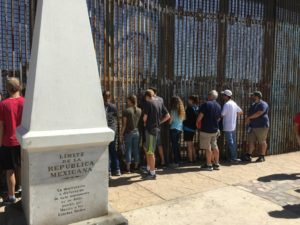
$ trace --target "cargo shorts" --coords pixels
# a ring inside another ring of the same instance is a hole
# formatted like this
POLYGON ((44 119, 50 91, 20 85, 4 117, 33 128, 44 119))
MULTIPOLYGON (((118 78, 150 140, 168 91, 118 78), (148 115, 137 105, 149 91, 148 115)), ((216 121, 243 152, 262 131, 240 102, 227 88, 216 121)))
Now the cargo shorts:
POLYGON ((255 144, 257 142, 260 144, 266 143, 268 135, 269 129, 270 128, 252 128, 251 132, 248 135, 248 143, 253 143, 255 144))
POLYGON ((200 132, 200 149, 209 150, 216 149, 218 147, 217 142, 218 137, 220 136, 220 132, 219 131, 215 133, 212 133, 200 132))

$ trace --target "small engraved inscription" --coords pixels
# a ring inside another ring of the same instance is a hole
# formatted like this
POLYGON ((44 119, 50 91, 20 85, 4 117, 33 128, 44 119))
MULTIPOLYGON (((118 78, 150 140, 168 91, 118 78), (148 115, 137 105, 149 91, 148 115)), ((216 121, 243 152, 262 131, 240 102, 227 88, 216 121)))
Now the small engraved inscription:
POLYGON ((68 187, 60 188, 57 189, 57 195, 54 199, 54 201, 58 202, 60 206, 59 207, 59 211, 57 215, 60 217, 61 216, 65 216, 74 214, 86 211, 86 208, 83 201, 85 197, 89 195, 89 193, 86 189, 86 185, 78 185, 76 186, 72 186, 68 187))

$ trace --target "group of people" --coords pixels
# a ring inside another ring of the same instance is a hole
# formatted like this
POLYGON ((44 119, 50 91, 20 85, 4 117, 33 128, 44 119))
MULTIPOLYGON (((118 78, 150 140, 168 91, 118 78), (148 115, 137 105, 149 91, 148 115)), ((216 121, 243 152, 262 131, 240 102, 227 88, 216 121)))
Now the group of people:
MULTIPOLYGON (((127 107, 122 113, 122 124, 119 135, 121 141, 120 146, 124 146, 124 153, 126 164, 125 173, 140 170, 143 157, 146 162, 143 178, 152 180, 156 179, 156 159, 155 154, 157 148, 161 166, 166 166, 165 154, 162 143, 162 135, 161 130, 162 126, 168 127, 172 152, 171 167, 178 167, 180 160, 180 142, 182 133, 187 146, 189 162, 194 163, 197 157, 194 144, 195 132, 200 131, 200 149, 205 150, 206 162, 199 168, 210 171, 220 170, 219 157, 219 150, 217 142, 219 136, 223 131, 229 151, 231 163, 237 163, 242 160, 248 162, 252 161, 252 155, 258 143, 259 149, 259 156, 255 162, 264 162, 267 149, 267 140, 269 129, 269 106, 262 98, 262 92, 256 91, 250 94, 252 102, 246 118, 248 148, 245 154, 239 159, 237 153, 236 129, 238 116, 242 115, 243 111, 233 99, 233 93, 229 90, 221 91, 223 106, 218 103, 219 93, 214 90, 210 91, 205 102, 200 104, 197 95, 189 96, 186 108, 180 97, 176 96, 172 97, 169 111, 165 105, 163 98, 159 97, 155 88, 149 88, 141 98, 131 94, 127 99, 127 107)), ((9 78, 6 83, 6 89, 9 95, 5 100, 1 99, 0 106, 0 171, 4 171, 7 185, 7 196, 3 201, 7 203, 16 203, 16 192, 21 192, 20 179, 19 175, 21 163, 20 156, 20 145, 16 137, 16 129, 21 123, 24 102, 20 81, 16 78, 9 78)), ((116 105, 112 101, 112 97, 110 91, 104 91, 103 96, 108 126, 117 134, 118 112, 116 105)), ((111 175, 121 176, 120 162, 118 153, 116 149, 117 136, 109 145, 109 171, 111 175)), ((300 146, 300 112, 294 118, 294 128, 297 140, 300 146)))
MULTIPOLYGON (((200 106, 198 97, 195 95, 189 96, 187 107, 185 107, 183 102, 179 96, 172 96, 169 111, 166 107, 162 98, 158 96, 156 88, 150 88, 145 92, 143 97, 139 99, 134 95, 130 95, 127 99, 127 107, 122 114, 122 123, 120 135, 121 147, 123 145, 126 164, 126 173, 130 173, 139 169, 141 162, 141 155, 145 156, 146 164, 144 179, 156 179, 156 159, 155 155, 156 149, 158 149, 161 165, 166 167, 166 162, 161 139, 162 138, 161 129, 163 124, 169 124, 169 136, 172 153, 171 161, 169 165, 172 167, 178 167, 180 160, 180 142, 182 133, 187 146, 187 149, 189 162, 195 163, 197 156, 194 144, 194 138, 197 131, 200 131, 200 149, 205 150, 206 159, 206 163, 201 166, 201 169, 211 171, 220 169, 219 158, 219 150, 217 141, 223 130, 229 151, 231 163, 237 163, 242 160, 248 162, 252 160, 252 154, 255 149, 257 142, 259 147, 259 156, 256 162, 264 162, 267 149, 267 140, 269 128, 269 116, 268 118, 269 107, 267 103, 262 100, 262 93, 258 91, 251 93, 251 97, 252 103, 246 118, 246 124, 248 135, 248 151, 239 159, 237 153, 237 144, 236 135, 237 117, 243 114, 242 110, 233 99, 233 94, 229 89, 221 92, 223 107, 217 102, 219 95, 217 91, 213 90, 208 93, 207 100, 200 106)), ((103 91, 104 102, 107 118, 108 126, 115 131, 117 130, 117 108, 112 102, 112 97, 109 91, 103 91)), ((110 175, 121 176, 120 163, 116 148, 116 138, 109 146, 109 156, 110 160, 109 167, 110 175)))

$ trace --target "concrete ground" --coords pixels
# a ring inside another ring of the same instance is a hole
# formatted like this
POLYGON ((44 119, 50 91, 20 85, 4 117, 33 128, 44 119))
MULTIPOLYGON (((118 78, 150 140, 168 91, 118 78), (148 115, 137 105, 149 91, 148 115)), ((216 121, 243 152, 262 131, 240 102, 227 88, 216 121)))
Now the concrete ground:
MULTIPOLYGON (((220 171, 207 172, 199 171, 199 166, 189 166, 173 169, 159 170, 157 180, 153 181, 142 181, 139 174, 124 175, 118 178, 114 178, 110 181, 109 198, 110 205, 124 215, 129 221, 129 225, 190 225, 240 225, 256 224, 265 225, 285 225, 300 224, 300 152, 268 157, 266 163, 252 163, 244 165, 223 165, 220 171)), ((0 225, 25 225, 21 206, 18 204, 8 208, 0 207, 0 225)))
POLYGON ((139 174, 125 175, 119 178, 115 178, 110 182, 109 197, 111 206, 120 211, 129 221, 130 225, 196 225, 245 225, 249 224, 278 225, 285 225, 300 224, 300 152, 268 157, 266 163, 253 163, 241 165, 223 165, 220 171, 207 172, 199 170, 199 166, 184 167, 174 170, 169 169, 160 171, 156 181, 142 181, 139 174))

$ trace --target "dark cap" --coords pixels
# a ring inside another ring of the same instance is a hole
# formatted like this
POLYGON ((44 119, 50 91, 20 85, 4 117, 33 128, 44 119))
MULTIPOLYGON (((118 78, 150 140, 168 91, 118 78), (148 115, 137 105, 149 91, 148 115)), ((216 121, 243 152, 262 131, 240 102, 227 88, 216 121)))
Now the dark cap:
POLYGON ((255 96, 260 98, 261 100, 262 96, 262 93, 259 91, 253 91, 255 92, 251 93, 251 96, 255 96))

